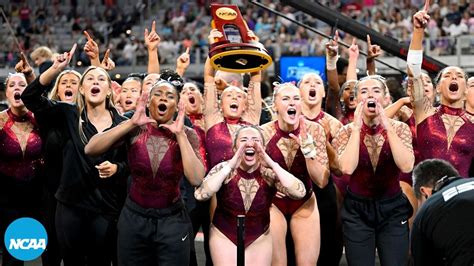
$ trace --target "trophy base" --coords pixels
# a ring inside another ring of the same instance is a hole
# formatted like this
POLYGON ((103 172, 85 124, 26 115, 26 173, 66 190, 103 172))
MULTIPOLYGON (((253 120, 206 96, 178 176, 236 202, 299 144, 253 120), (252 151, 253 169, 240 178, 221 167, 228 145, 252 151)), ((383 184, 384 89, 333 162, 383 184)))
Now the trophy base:
POLYGON ((256 44, 234 43, 228 43, 215 46, 210 50, 209 55, 211 64, 216 70, 220 70, 228 72, 241 73, 257 72, 266 69, 272 62, 272 58, 263 47, 256 44))

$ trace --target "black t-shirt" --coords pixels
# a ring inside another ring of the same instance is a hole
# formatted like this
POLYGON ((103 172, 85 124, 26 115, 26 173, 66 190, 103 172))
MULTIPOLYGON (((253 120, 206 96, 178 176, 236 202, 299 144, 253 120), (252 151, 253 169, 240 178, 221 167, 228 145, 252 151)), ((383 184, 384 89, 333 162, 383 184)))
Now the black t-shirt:
POLYGON ((416 216, 413 226, 411 238, 411 247, 415 265, 427 265, 431 266, 440 265, 474 265, 474 178, 453 180, 439 191, 433 194, 421 207, 416 216))
MULTIPOLYGON (((55 130, 54 134, 62 137, 54 143, 50 143, 55 147, 50 147, 50 152, 62 152, 53 156, 49 153, 50 158, 61 157, 58 163, 56 171, 62 171, 56 196, 59 202, 98 213, 109 214, 114 216, 119 214, 126 196, 126 180, 129 172, 126 149, 125 145, 116 146, 100 156, 94 157, 86 156, 84 152, 85 145, 80 138, 79 129, 79 113, 76 105, 50 100, 42 94, 48 87, 40 85, 39 78, 28 85, 22 95, 22 100, 27 108, 37 115, 48 119, 49 123, 48 127, 55 130), (116 174, 108 178, 100 178, 95 166, 107 160, 118 165, 116 174)), ((84 111, 81 116, 83 122, 82 129, 87 140, 98 132, 92 123, 88 122, 87 116, 84 111)), ((111 109, 112 123, 111 129, 126 119, 118 114, 116 110, 111 109)), ((53 173, 56 169, 50 169, 53 173)))

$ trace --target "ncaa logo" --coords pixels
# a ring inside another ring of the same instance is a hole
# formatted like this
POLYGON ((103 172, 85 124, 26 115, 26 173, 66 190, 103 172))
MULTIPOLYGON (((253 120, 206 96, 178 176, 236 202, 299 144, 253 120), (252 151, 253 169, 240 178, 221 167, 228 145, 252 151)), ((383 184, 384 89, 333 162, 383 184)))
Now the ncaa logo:
POLYGON ((4 243, 8 252, 16 259, 24 261, 30 261, 36 259, 43 253, 46 248, 47 242, 47 234, 43 225, 35 219, 29 218, 19 218, 10 224, 5 232, 4 243))

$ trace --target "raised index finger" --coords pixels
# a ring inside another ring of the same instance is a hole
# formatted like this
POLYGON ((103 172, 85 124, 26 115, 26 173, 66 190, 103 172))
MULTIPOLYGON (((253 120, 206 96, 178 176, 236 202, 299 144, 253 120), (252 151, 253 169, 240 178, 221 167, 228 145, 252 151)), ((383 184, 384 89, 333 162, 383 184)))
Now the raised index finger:
POLYGON ((22 52, 20 52, 20 59, 25 65, 27 63, 27 59, 24 53, 22 52))
POLYGON ((106 62, 107 62, 107 61, 109 57, 110 49, 107 49, 104 55, 103 61, 106 62))
POLYGON ((371 46, 371 38, 369 34, 367 34, 367 42, 368 46, 371 46))
POLYGON ((423 8, 423 11, 428 12, 430 4, 430 0, 425 0, 425 4, 423 8))
POLYGON ((83 32, 86 37, 88 41, 93 41, 91 37, 88 33, 87 31, 83 31, 83 32))
POLYGON ((151 32, 156 32, 156 22, 155 19, 152 23, 151 32))
POLYGON ((189 45, 186 49, 185 53, 188 54, 190 53, 190 49, 189 45))
POLYGON ((73 58, 72 57, 74 54, 77 47, 77 45, 75 42, 74 44, 69 52, 69 58, 73 58))

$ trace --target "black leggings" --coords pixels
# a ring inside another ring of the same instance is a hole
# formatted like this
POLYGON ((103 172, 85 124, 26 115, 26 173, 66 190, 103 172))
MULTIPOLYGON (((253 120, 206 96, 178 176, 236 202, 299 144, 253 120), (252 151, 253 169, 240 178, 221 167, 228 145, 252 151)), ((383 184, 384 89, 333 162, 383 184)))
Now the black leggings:
POLYGON ((116 221, 112 218, 103 215, 78 208, 58 202, 55 219, 58 242, 65 266, 74 265, 105 265, 110 266, 112 262, 116 266, 116 243, 117 236, 116 225, 116 221))

